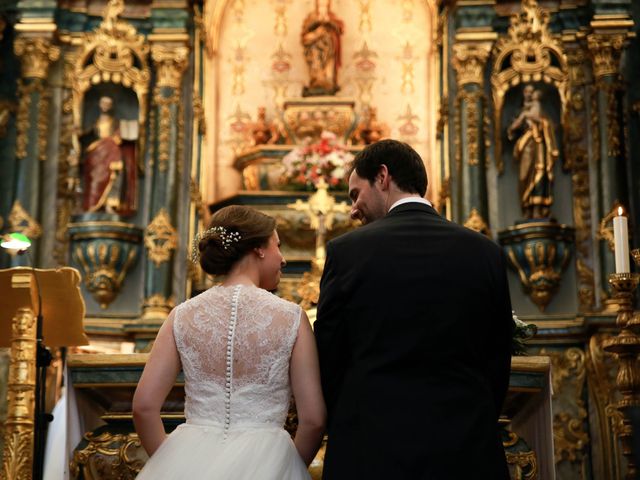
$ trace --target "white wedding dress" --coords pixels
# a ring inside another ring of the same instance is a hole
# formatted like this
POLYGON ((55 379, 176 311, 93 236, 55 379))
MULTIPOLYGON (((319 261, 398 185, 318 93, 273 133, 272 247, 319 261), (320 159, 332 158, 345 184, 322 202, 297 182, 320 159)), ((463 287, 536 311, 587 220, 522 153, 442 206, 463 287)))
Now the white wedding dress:
POLYGON ((301 308, 257 287, 235 285, 227 287, 214 287, 177 307, 174 314, 173 330, 185 377, 185 409, 186 423, 179 426, 168 437, 149 460, 137 479, 292 480, 311 478, 290 437, 283 427, 288 412, 291 394, 289 367, 291 352, 297 336, 301 315, 301 308))

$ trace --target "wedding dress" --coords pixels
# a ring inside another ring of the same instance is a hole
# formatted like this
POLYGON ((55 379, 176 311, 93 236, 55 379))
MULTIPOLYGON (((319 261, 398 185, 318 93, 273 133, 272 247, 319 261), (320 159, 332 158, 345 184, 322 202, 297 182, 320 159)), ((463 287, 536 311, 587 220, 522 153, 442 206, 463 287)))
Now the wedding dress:
POLYGON ((301 313, 300 307, 257 287, 236 285, 214 287, 177 307, 174 314, 173 331, 185 378, 185 411, 186 423, 179 426, 171 433, 149 460, 137 478, 142 479, 290 480, 311 479, 307 469, 283 426, 287 416, 291 394, 289 367, 291 352, 297 336, 301 313))

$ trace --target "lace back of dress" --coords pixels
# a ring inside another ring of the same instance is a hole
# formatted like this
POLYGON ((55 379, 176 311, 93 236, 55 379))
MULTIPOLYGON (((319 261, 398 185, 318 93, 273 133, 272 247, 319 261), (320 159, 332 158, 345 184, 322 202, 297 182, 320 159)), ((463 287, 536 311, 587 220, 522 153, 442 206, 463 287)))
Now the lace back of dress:
POLYGON ((289 362, 299 325, 300 308, 296 305, 286 302, 263 290, 253 287, 215 287, 179 307, 174 323, 174 332, 184 371, 186 396, 185 411, 188 420, 214 422, 224 427, 225 435, 236 425, 246 423, 282 424, 286 416, 290 399, 289 362))

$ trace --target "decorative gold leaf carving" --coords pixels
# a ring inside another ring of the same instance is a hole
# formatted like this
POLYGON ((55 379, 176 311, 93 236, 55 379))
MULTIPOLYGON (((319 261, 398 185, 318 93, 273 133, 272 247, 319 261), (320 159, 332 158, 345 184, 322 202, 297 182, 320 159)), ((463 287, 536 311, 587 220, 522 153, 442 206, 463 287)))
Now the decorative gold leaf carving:
POLYGON ((40 37, 19 37, 14 44, 14 52, 21 60, 21 70, 23 79, 36 79, 47 80, 49 65, 59 59, 60 52, 59 47, 51 45, 51 40, 40 37))
POLYGON ((613 218, 618 215, 618 208, 622 206, 619 202, 615 202, 610 211, 601 219, 596 237, 599 240, 605 240, 607 243, 610 251, 613 252, 615 247, 613 231, 613 226, 609 227, 608 225, 613 222, 613 218))
POLYGON ((463 225, 468 228, 484 235, 491 237, 491 233, 488 225, 480 214, 477 209, 473 208, 471 211, 469 216, 463 225))
POLYGON ((32 459, 33 455, 35 394, 36 370, 36 323, 34 314, 29 308, 19 308, 12 320, 12 338, 9 371, 7 386, 7 415, 5 424, 4 443, 4 451, 2 469, 2 478, 20 480, 28 480, 32 478, 32 459))
POLYGON ((162 208, 147 227, 145 233, 144 243, 147 250, 148 257, 157 267, 161 264, 170 260, 173 251, 177 248, 178 242, 177 233, 166 210, 162 208))
POLYGON ((171 45, 157 44, 152 46, 151 55, 157 70, 157 86, 161 88, 166 87, 179 90, 182 83, 182 76, 187 66, 189 50, 186 46, 177 46, 171 45))
POLYGON ((551 356, 552 368, 552 383, 555 413, 553 426, 554 436, 555 464, 565 461, 573 462, 581 462, 589 441, 589 436, 585 427, 587 412, 583 397, 584 393, 586 376, 585 353, 578 348, 572 347, 562 351, 547 351, 543 348, 539 354, 551 356), (567 393, 565 388, 573 386, 573 393, 567 393))
POLYGON ((461 42, 453 45, 453 52, 452 65, 456 72, 457 76, 457 83, 459 90, 465 85, 474 83, 482 86, 484 83, 484 71, 487 59, 488 59, 492 44, 488 42, 461 42))
POLYGON ((22 233, 31 239, 39 238, 42 233, 41 227, 35 220, 23 207, 19 200, 15 200, 15 201, 10 212, 8 220, 11 231, 22 233))
POLYGON ((81 449, 75 451, 70 466, 71 475, 75 478, 98 479, 92 472, 99 471, 101 479, 133 480, 142 468, 147 458, 136 433, 116 434, 109 432, 96 433, 90 432, 84 435, 84 440, 89 443, 81 449))
POLYGON ((593 67, 596 77, 600 78, 611 75, 617 75, 620 70, 620 61, 623 50, 627 43, 629 35, 627 32, 618 32, 614 33, 595 33, 588 35, 587 39, 588 43, 588 47, 593 60, 593 67))

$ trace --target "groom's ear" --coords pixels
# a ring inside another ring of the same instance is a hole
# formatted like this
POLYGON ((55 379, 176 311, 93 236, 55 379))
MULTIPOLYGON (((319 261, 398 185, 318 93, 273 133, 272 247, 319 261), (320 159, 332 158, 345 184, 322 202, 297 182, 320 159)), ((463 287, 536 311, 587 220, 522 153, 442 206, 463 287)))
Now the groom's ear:
POLYGON ((380 182, 380 185, 383 190, 389 189, 389 184, 391 180, 391 177, 389 173, 388 168, 385 164, 381 164, 379 168, 378 173, 376 177, 376 182, 380 182))

